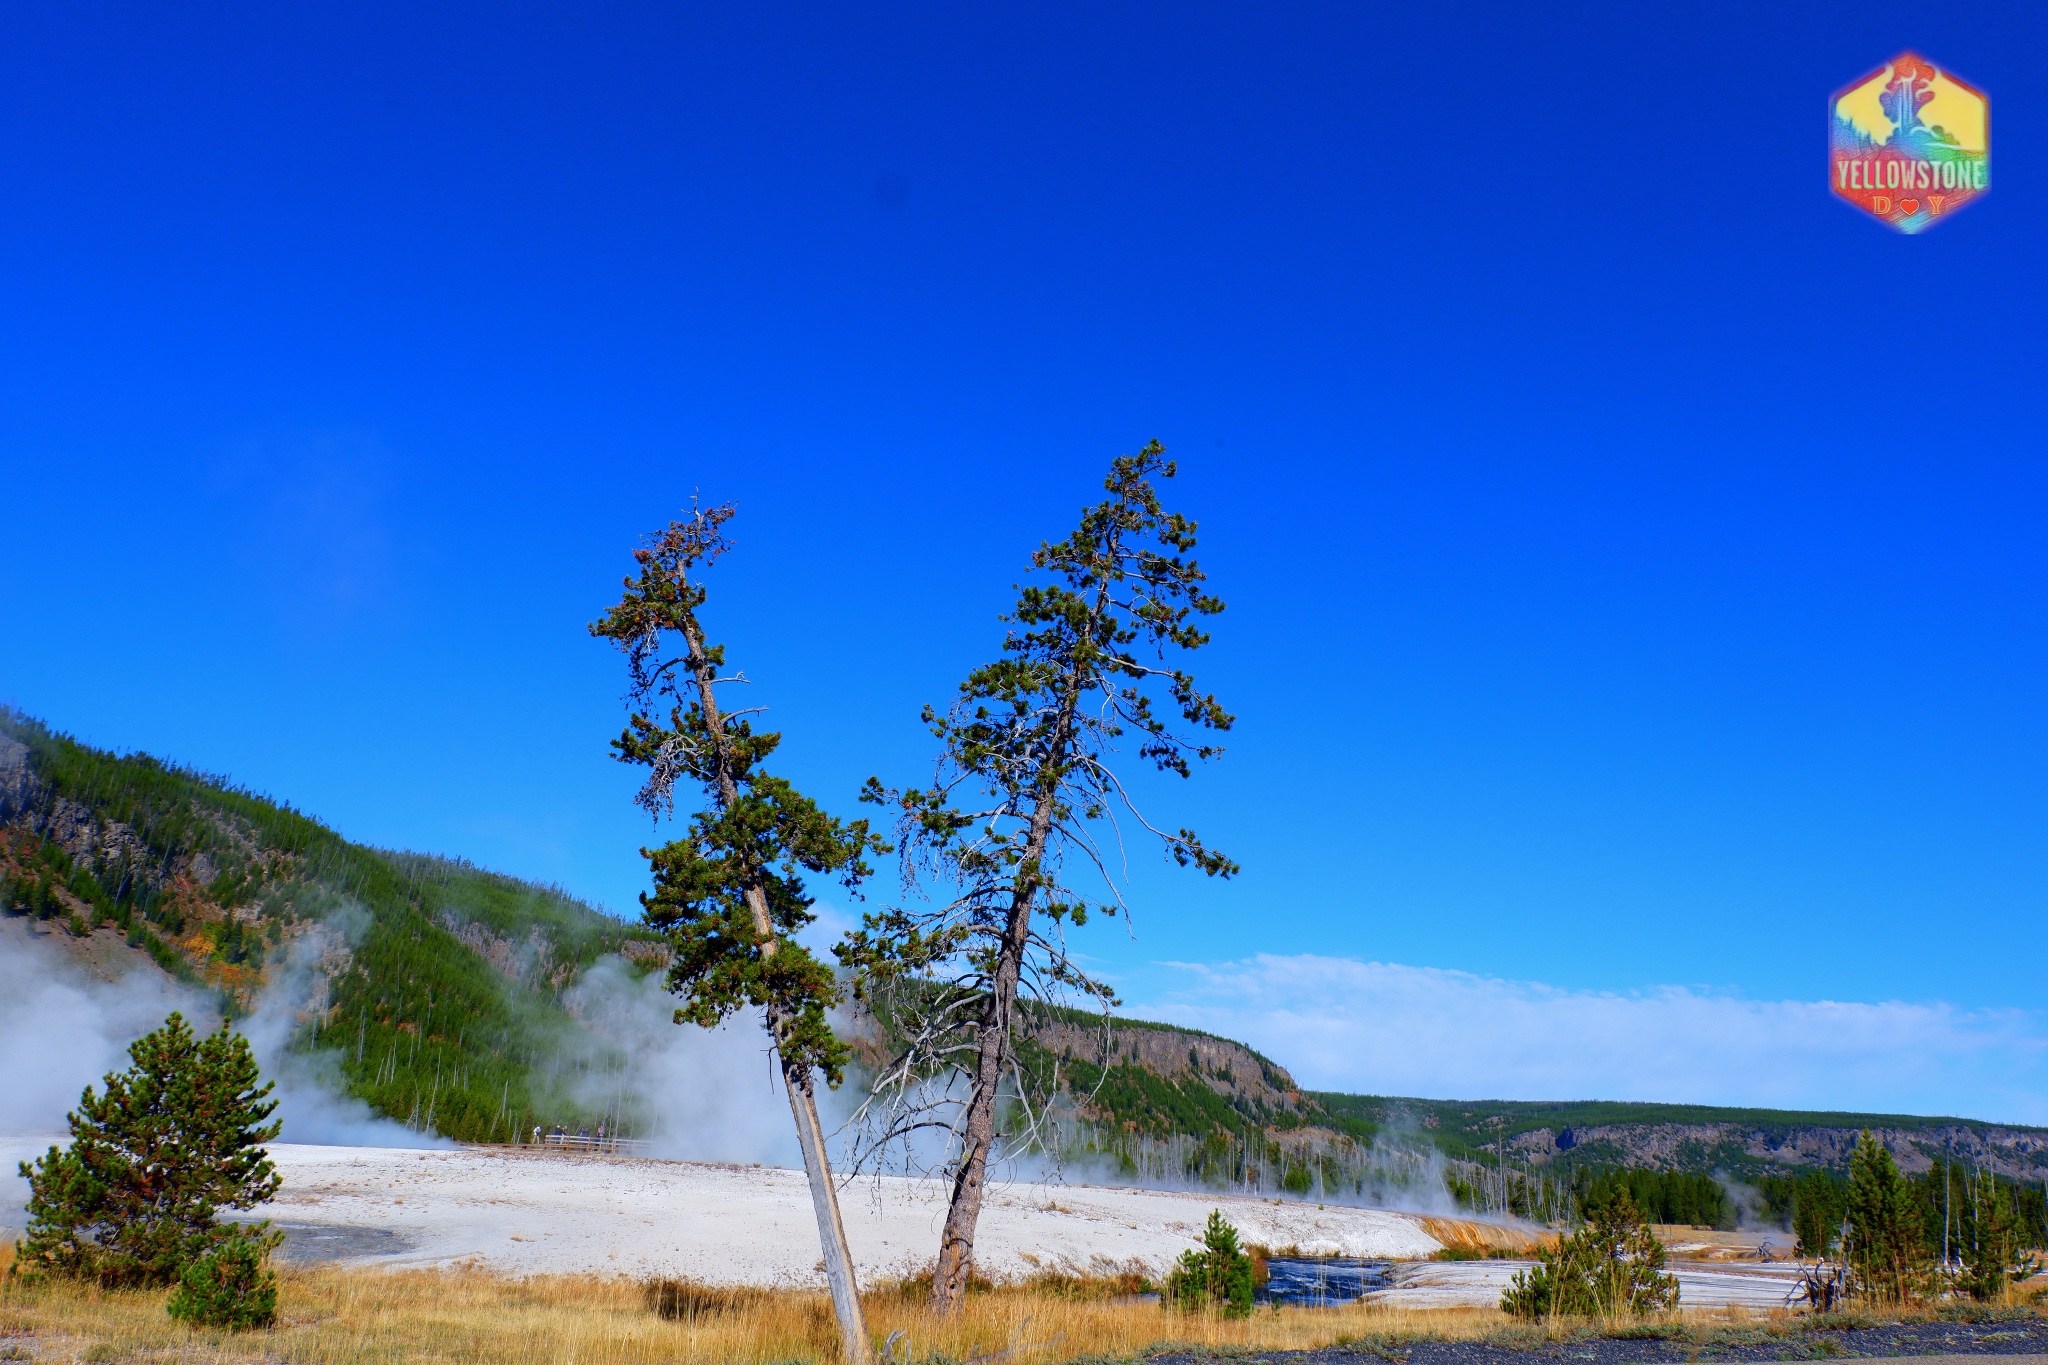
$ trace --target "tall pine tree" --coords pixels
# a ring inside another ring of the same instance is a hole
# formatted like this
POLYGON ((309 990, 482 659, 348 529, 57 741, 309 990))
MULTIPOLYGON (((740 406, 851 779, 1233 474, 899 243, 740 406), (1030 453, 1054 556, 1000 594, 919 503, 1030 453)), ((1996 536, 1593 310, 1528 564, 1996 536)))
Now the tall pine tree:
POLYGON ((1875 1302, 1894 1304, 1913 1298, 1923 1286, 1930 1262, 1924 1241, 1922 1215, 1910 1185, 1899 1170, 1891 1153, 1865 1128, 1852 1154, 1846 1213, 1845 1258, 1853 1274, 1856 1293, 1875 1302))
POLYGON ((815 1101, 814 1077, 838 1086, 848 1054, 826 1017, 839 995, 833 971, 791 937, 814 920, 802 875, 832 873, 851 890, 869 873, 862 855, 877 844, 864 820, 843 824, 761 765, 778 747, 780 735, 754 730, 746 711, 726 712, 717 698, 725 665, 724 647, 708 642, 698 613, 708 594, 696 576, 731 548, 722 528, 734 510, 725 504, 674 522, 633 553, 639 573, 624 581, 624 595, 590 630, 613 641, 627 658, 632 706, 627 729, 612 743, 618 760, 650 769, 636 802, 655 819, 674 812, 679 788, 695 785, 703 798, 682 836, 644 854, 651 863, 655 889, 641 898, 647 923, 664 931, 674 953, 667 984, 684 1000, 675 1020, 711 1028, 743 1007, 761 1008, 792 1108, 846 1360, 866 1363, 871 1354, 815 1101))
POLYGON ((1020 588, 1000 658, 971 671, 947 712, 926 707, 923 718, 941 744, 939 770, 931 786, 889 792, 871 778, 866 799, 895 807, 903 834, 906 880, 934 882, 941 895, 871 916, 838 950, 868 1000, 889 1016, 905 1043, 878 1079, 883 1136, 941 1123, 953 1139, 953 1191, 933 1280, 932 1304, 947 1313, 963 1300, 1005 1082, 1014 1104, 1028 1108, 1034 1085, 1018 1073, 1012 1038, 1019 996, 1083 998, 1107 1010, 1115 997, 1067 952, 1065 934, 1095 914, 1123 909, 1116 868, 1124 835, 1145 830, 1176 863, 1227 878, 1237 866, 1184 827, 1173 833, 1149 824, 1133 803, 1116 757, 1120 741, 1134 744, 1138 760, 1181 777, 1221 748, 1189 732, 1228 730, 1232 717, 1171 659, 1208 643, 1200 621, 1224 610, 1192 558, 1196 524, 1162 506, 1154 483, 1176 473, 1156 442, 1111 464, 1105 500, 1086 509, 1073 533, 1033 555, 1034 579, 1020 588))

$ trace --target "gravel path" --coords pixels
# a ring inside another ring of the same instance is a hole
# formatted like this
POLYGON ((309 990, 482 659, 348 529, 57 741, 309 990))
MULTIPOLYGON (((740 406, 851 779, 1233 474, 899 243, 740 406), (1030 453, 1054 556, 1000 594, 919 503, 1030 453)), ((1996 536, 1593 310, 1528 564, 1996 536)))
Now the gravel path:
POLYGON ((1200 1353, 1173 1353, 1153 1357, 1148 1365, 1203 1365, 1224 1359, 1239 1365, 1265 1360, 1275 1365, 1524 1365, 1554 1361, 1569 1365, 1689 1365, 1693 1362, 1911 1358, 1925 1365, 1930 1357, 2003 1356, 2048 1365, 2048 1322, 2033 1318, 2007 1321, 1912 1323, 1859 1328, 1795 1331, 1778 1337, 1762 1331, 1701 1332, 1669 1340, 1594 1338, 1519 1346, 1490 1342, 1418 1342, 1389 1344, 1378 1350, 1356 1347, 1297 1352, 1267 1351, 1222 1356, 1200 1353))

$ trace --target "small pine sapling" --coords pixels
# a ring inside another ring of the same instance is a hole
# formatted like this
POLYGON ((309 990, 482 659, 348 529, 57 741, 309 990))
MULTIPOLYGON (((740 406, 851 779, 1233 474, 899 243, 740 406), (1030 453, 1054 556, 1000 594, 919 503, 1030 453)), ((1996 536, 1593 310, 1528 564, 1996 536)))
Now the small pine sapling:
POLYGON ((1665 1273, 1666 1250, 1649 1227, 1625 1188, 1596 1207, 1579 1230, 1539 1254, 1539 1264, 1516 1273, 1502 1297, 1501 1308, 1508 1315, 1529 1320, 1565 1317, 1618 1319, 1676 1307, 1680 1290, 1675 1276, 1665 1273))
POLYGON ((199 1327, 236 1331, 269 1328, 276 1321, 277 1279, 266 1263, 270 1247, 265 1238, 236 1227, 186 1265, 165 1306, 171 1318, 199 1327))
POLYGON ((1163 1298, 1183 1311, 1219 1310, 1224 1318, 1239 1318, 1251 1314, 1255 1290, 1255 1273, 1252 1257, 1241 1247, 1237 1229, 1213 1209, 1206 1226, 1201 1247, 1184 1252, 1166 1282, 1163 1298))

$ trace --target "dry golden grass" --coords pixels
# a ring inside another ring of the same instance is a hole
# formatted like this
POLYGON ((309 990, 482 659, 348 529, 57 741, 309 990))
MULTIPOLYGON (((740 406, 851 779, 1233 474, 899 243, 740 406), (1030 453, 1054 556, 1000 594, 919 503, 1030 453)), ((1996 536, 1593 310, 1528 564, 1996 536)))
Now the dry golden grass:
MULTIPOLYGON (((473 1270, 399 1272, 321 1267, 280 1271, 280 1326, 270 1331, 235 1335, 189 1330, 166 1317, 162 1292, 103 1292, 63 1282, 38 1286, 0 1281, 0 1359, 214 1365, 317 1361, 322 1365, 722 1365, 833 1361, 837 1348, 828 1302, 822 1294, 677 1285, 662 1299, 641 1283, 590 1276, 510 1278, 473 1270)), ((913 1286, 868 1294, 869 1327, 878 1340, 900 1331, 895 1358, 922 1364, 1008 1350, 1007 1365, 1051 1365, 1078 1357, 1129 1358, 1168 1343, 1247 1349, 1316 1348, 1358 1338, 1517 1339, 1533 1344, 1583 1330, 1585 1323, 1517 1328, 1494 1309, 1399 1310, 1359 1305, 1329 1310, 1262 1309, 1245 1321, 1183 1315, 1112 1292, 1115 1286, 1067 1281, 975 1293, 958 1318, 934 1319, 913 1286)), ((1669 1314, 1667 1324, 1790 1330, 1795 1319, 1736 1311, 1669 1314)))
MULTIPOLYGON (((634 1365, 675 1362, 829 1362, 836 1356, 836 1336, 824 1295, 768 1291, 710 1291, 708 1310, 672 1320, 651 1310, 644 1286, 593 1277, 546 1277, 515 1281, 473 1271, 391 1273, 327 1269, 281 1275, 281 1324, 272 1331, 237 1335, 188 1330, 165 1316, 163 1293, 101 1292, 65 1285, 0 1290, 0 1353, 9 1344, 32 1345, 36 1359, 157 1362, 317 1361, 330 1365, 460 1362, 464 1365, 634 1365)), ((1367 1309, 1264 1310, 1242 1321, 1169 1313, 1148 1302, 1074 1299, 1017 1288, 976 1294, 958 1318, 936 1319, 917 1300, 887 1292, 868 1296, 869 1326, 878 1339, 900 1331, 896 1359, 923 1362, 1007 1351, 1018 1365, 1064 1361, 1080 1356, 1130 1357, 1168 1341, 1239 1348, 1312 1348, 1348 1337, 1394 1333, 1478 1337, 1501 1327, 1493 1310, 1386 1312, 1367 1309)))
POLYGON ((1419 1219, 1426 1232, 1446 1248, 1456 1251, 1483 1255, 1496 1252, 1529 1255, 1539 1248, 1552 1245, 1558 1240, 1556 1233, 1543 1230, 1514 1227, 1465 1219, 1431 1216, 1424 1216, 1419 1219))

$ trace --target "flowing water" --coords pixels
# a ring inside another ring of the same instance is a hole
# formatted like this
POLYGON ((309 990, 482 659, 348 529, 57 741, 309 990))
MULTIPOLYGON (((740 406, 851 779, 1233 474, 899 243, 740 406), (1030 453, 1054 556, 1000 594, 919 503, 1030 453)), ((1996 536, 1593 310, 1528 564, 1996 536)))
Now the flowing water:
POLYGON ((1258 1301, 1300 1306, 1324 1306, 1353 1302, 1368 1293, 1393 1286, 1393 1263, 1385 1259, 1334 1257, 1330 1258, 1270 1258, 1267 1262, 1268 1281, 1258 1292, 1258 1301))

